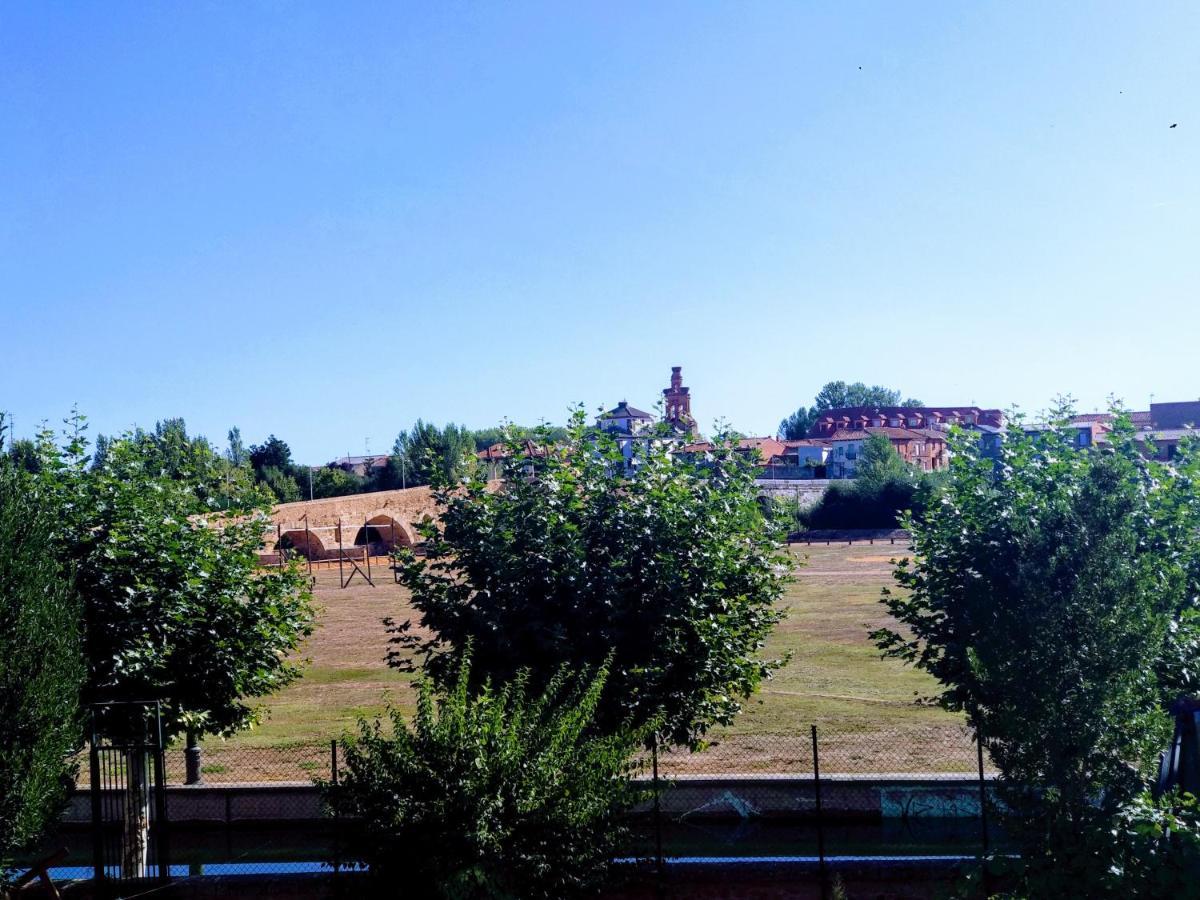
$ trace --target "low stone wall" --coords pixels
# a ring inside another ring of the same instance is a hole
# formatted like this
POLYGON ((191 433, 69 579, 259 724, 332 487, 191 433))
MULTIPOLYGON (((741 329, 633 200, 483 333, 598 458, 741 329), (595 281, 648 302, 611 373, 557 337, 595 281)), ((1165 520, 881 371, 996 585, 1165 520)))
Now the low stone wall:
MULTIPOLYGON (((870 820, 894 818, 970 819, 979 816, 979 783, 973 775, 900 775, 878 774, 857 776, 837 775, 821 778, 822 808, 826 816, 850 820, 870 820)), ((672 819, 804 819, 815 815, 816 784, 812 776, 694 776, 665 780, 660 802, 663 814, 672 819)), ((168 787, 166 793, 168 820, 174 823, 291 823, 321 820, 325 814, 318 789, 309 782, 239 783, 168 787)), ((91 820, 90 791, 82 789, 75 791, 63 819, 77 825, 91 820)), ((653 806, 647 801, 634 814, 648 814, 653 806)))
POLYGON ((827 480, 805 479, 777 479, 759 478, 754 482, 759 497, 788 502, 797 502, 802 509, 812 508, 821 500, 831 482, 827 480))

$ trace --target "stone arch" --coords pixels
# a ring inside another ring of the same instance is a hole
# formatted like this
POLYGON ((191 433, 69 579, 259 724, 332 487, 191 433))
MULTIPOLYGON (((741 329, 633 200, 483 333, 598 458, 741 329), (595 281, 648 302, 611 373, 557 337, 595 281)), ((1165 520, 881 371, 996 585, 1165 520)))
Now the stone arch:
POLYGON ((326 550, 322 541, 315 531, 302 529, 290 529, 281 535, 278 549, 293 549, 310 560, 318 560, 324 557, 326 550))
POLYGON ((368 517, 364 525, 358 527, 354 540, 355 546, 362 546, 370 543, 381 545, 387 553, 398 546, 414 546, 417 542, 417 537, 412 527, 387 513, 381 512, 368 517))

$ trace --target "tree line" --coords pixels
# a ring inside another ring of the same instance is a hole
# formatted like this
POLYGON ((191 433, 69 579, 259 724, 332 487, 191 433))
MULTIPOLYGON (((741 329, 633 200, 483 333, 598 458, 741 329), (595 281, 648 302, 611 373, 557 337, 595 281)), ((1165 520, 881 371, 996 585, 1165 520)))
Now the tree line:
MULTIPOLYGON (((157 469, 173 477, 200 467, 214 473, 211 490, 218 501, 241 490, 247 481, 264 486, 278 502, 317 499, 432 484, 436 479, 462 480, 476 464, 476 452, 514 436, 525 439, 538 429, 514 425, 474 429, 452 423, 441 426, 418 419, 411 427, 400 431, 383 466, 371 467, 362 475, 331 463, 314 467, 295 461, 289 443, 271 433, 261 444, 246 444, 238 427, 229 429, 226 448, 219 449, 203 435, 190 435, 184 418, 173 417, 158 421, 152 429, 135 428, 119 440, 135 443, 157 469)), ((37 472, 41 464, 34 439, 10 439, 5 452, 11 461, 28 471, 37 472)), ((92 465, 98 469, 104 466, 112 439, 99 434, 91 451, 92 465)), ((567 429, 553 426, 545 430, 551 440, 563 440, 567 429)))

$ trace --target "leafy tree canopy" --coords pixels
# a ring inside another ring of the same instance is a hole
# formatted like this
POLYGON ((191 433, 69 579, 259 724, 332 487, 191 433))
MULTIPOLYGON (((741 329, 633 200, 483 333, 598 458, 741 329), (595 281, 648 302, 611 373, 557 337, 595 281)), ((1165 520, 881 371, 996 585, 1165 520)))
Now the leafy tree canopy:
POLYGON ((554 443, 561 442, 567 438, 567 428, 560 426, 538 426, 534 427, 515 425, 504 425, 475 430, 473 434, 476 450, 483 450, 498 443, 504 443, 514 438, 521 440, 530 439, 540 435, 544 439, 554 443))
POLYGON ((249 452, 249 461, 253 468, 257 470, 268 468, 273 468, 283 471, 288 471, 293 464, 292 456, 290 448, 286 442, 272 434, 262 445, 251 445, 249 452))
POLYGON ((855 472, 855 479, 859 485, 867 489, 874 489, 892 481, 906 482, 915 485, 920 477, 921 471, 901 457, 885 433, 873 433, 863 442, 855 472))
POLYGON ((775 607, 790 569, 756 503, 753 468, 728 446, 718 447, 709 462, 672 461, 666 445, 650 441, 638 448, 639 463, 626 478, 620 450, 609 435, 589 431, 582 409, 573 416, 566 443, 539 442, 544 452, 530 457, 517 439, 505 464, 503 489, 492 491, 478 470, 461 485, 442 484, 434 491, 441 521, 424 526, 425 556, 402 552, 401 577, 431 638, 422 641, 401 626, 394 640, 425 657, 429 672, 444 683, 452 677, 469 642, 478 676, 505 682, 527 667, 535 685, 544 684, 561 665, 596 666, 612 652, 611 690, 600 710, 600 720, 612 728, 629 718, 636 725, 662 715, 664 734, 676 742, 697 743, 710 725, 731 722, 741 703, 782 662, 758 657, 764 640, 781 615, 775 607))
POLYGON ((448 424, 442 428, 418 419, 411 428, 400 432, 393 446, 393 455, 404 475, 404 481, 408 486, 457 481, 465 475, 474 462, 475 442, 473 432, 462 426, 448 424))
POLYGON ((86 702, 161 699, 166 732, 229 733, 253 723, 256 713, 251 701, 288 683, 298 672, 286 659, 310 631, 312 614, 306 580, 299 568, 261 569, 257 562, 271 497, 253 484, 240 483, 220 508, 204 478, 194 470, 164 468, 158 440, 135 431, 112 439, 101 467, 87 468, 83 417, 75 416, 63 447, 46 431, 38 438, 42 465, 41 483, 56 514, 55 548, 73 567, 84 612, 87 677, 84 696, 86 702))
POLYGON ((900 563, 895 576, 902 591, 885 593, 884 602, 904 630, 883 629, 873 635, 884 653, 913 664, 936 678, 944 707, 963 711, 980 731, 1009 791, 1004 797, 1039 895, 1106 895, 1081 886, 1125 864, 1099 854, 1115 852, 1113 821, 1153 779, 1159 754, 1171 732, 1165 708, 1180 692, 1195 692, 1200 684, 1200 548, 1200 457, 1193 442, 1168 467, 1143 457, 1128 417, 1120 409, 1106 448, 1078 448, 1065 403, 1056 410, 1053 428, 1030 437, 1016 419, 1009 425, 998 462, 982 456, 976 439, 956 434, 949 474, 940 502, 910 524, 914 534, 913 561, 900 563))

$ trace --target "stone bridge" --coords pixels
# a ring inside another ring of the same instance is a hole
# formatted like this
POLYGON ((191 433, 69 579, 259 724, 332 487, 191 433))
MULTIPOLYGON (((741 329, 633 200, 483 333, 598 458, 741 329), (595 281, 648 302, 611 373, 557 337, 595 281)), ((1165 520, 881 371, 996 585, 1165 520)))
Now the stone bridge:
POLYGON ((271 518, 273 528, 263 541, 269 553, 277 553, 281 544, 313 560, 336 558, 340 554, 361 554, 366 547, 374 554, 388 553, 396 546, 413 546, 419 539, 414 526, 426 518, 436 516, 436 510, 429 487, 418 487, 280 504, 274 508, 271 518))

